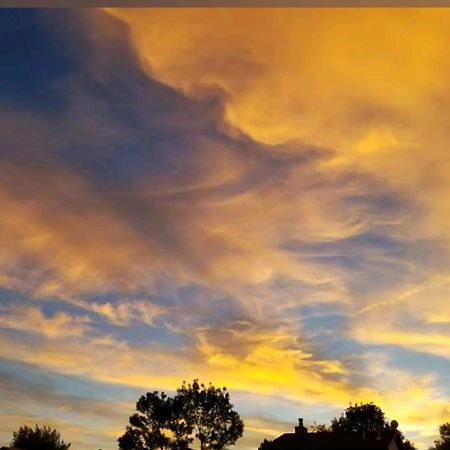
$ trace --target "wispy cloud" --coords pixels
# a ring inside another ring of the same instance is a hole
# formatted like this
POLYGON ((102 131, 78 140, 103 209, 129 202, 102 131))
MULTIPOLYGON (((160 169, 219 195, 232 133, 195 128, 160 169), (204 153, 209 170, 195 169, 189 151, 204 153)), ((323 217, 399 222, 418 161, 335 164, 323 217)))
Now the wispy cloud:
POLYGON ((39 334, 50 338, 75 337, 83 335, 90 327, 90 320, 88 316, 71 316, 65 312, 56 312, 52 317, 48 317, 37 307, 18 304, 8 308, 0 307, 1 316, 0 317, 0 327, 5 328, 39 334))

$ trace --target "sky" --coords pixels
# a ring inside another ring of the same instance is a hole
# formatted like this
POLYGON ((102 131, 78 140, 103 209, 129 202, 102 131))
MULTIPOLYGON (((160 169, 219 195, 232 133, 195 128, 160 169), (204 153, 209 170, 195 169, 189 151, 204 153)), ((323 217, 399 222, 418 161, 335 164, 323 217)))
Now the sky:
POLYGON ((292 430, 301 416, 307 425, 328 423, 351 403, 374 401, 421 450, 426 450, 437 436, 439 424, 450 420, 450 133, 450 9, 354 9, 136 8, 132 9, 0 10, 0 21, 0 445, 6 445, 19 425, 47 424, 57 428, 75 450, 114 450, 140 395, 153 389, 173 394, 183 381, 195 379, 229 388, 233 405, 245 421, 245 436, 235 445, 237 450, 256 449, 260 442, 292 430))

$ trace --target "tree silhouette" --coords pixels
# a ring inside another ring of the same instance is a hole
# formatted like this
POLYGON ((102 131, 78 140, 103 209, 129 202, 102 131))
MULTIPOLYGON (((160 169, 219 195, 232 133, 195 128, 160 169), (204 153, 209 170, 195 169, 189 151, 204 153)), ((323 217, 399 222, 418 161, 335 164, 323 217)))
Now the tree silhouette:
POLYGON ((187 450, 196 437, 200 441, 200 450, 221 450, 234 443, 243 434, 243 422, 231 403, 226 388, 216 388, 210 384, 207 388, 201 384, 195 379, 192 385, 184 382, 174 398, 168 397, 163 391, 160 395, 158 391, 150 392, 140 398, 136 405, 137 412, 131 416, 125 432, 118 440, 120 450, 187 450))
POLYGON ((192 430, 183 417, 183 409, 179 402, 169 397, 163 392, 159 395, 158 391, 154 391, 140 397, 136 405, 137 413, 133 414, 129 419, 130 425, 127 426, 126 431, 118 440, 120 449, 125 450, 164 450, 168 449, 179 450, 187 449, 189 444, 192 440, 189 436, 192 430))
POLYGON ((329 432, 331 431, 331 427, 324 424, 317 424, 315 421, 311 427, 311 431, 314 432, 329 432))
MULTIPOLYGON (((331 423, 331 431, 336 432, 345 432, 347 433, 356 431, 377 433, 391 428, 389 424, 385 419, 385 414, 379 407, 372 403, 367 403, 363 404, 355 404, 354 406, 350 405, 341 416, 339 419, 334 418, 331 423)), ((402 443, 403 450, 417 450, 415 446, 411 441, 407 440, 402 432, 398 430, 399 437, 402 443)), ((445 449, 437 449, 441 450, 445 449)))
POLYGON ((261 443, 258 448, 258 450, 271 450, 273 446, 272 441, 273 440, 270 440, 264 439, 261 443))
POLYGON ((450 423, 443 423, 439 428, 440 438, 434 442, 435 445, 428 450, 450 450, 450 423))
POLYGON ((404 440, 404 437, 402 433, 400 433, 400 434, 402 441, 402 446, 403 450, 417 450, 417 449, 414 444, 414 443, 408 440, 404 440))
POLYGON ((36 424, 34 429, 28 426, 21 426, 18 431, 13 431, 13 437, 11 441, 11 446, 29 450, 68 450, 71 444, 69 443, 65 443, 61 438, 60 434, 57 430, 47 426, 40 427, 36 424))
POLYGON ((389 426, 385 419, 384 412, 377 406, 372 403, 367 403, 365 404, 355 404, 354 406, 350 405, 341 416, 339 419, 334 418, 331 423, 331 430, 334 432, 351 432, 355 431, 376 432, 389 428, 389 426))
POLYGON ((192 426, 194 435, 199 441, 201 450, 221 450, 234 443, 242 436, 244 425, 242 420, 237 412, 233 410, 233 406, 230 402, 229 394, 226 388, 216 388, 210 383, 208 387, 203 384, 199 385, 198 380, 194 380, 193 385, 183 382, 182 386, 177 391, 176 397, 184 408, 184 412, 187 423, 192 426))

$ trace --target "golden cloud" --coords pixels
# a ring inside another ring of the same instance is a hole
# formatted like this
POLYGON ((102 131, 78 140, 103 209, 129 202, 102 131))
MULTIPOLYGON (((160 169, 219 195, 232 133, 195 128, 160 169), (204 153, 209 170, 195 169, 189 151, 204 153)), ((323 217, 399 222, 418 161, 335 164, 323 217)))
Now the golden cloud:
MULTIPOLYGON (((132 42, 145 70, 152 76, 194 98, 210 95, 215 90, 222 90, 226 121, 259 142, 273 145, 293 141, 334 150, 336 154, 323 167, 331 177, 337 167, 358 167, 411 195, 415 195, 427 210, 425 215, 405 218, 412 234, 448 235, 448 210, 439 200, 449 193, 447 151, 449 118, 447 80, 450 72, 448 42, 447 11, 440 9, 275 9, 139 9, 107 9, 128 25, 132 42)), ((300 146, 289 146, 292 152, 300 146)))

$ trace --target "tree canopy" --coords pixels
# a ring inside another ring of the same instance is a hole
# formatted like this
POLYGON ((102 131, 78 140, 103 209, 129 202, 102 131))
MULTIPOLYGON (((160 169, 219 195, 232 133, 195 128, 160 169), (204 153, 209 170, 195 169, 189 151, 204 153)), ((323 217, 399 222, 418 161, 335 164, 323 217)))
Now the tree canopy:
POLYGON ((258 448, 258 450, 270 450, 273 448, 273 444, 272 440, 270 440, 264 439, 260 444, 258 448))
POLYGON ((230 402, 230 397, 226 388, 217 388, 210 384, 207 388, 204 384, 199 384, 197 380, 194 380, 193 385, 183 382, 182 387, 178 389, 176 398, 180 401, 184 408, 185 416, 188 423, 192 425, 194 436, 199 440, 201 450, 219 450, 235 443, 243 434, 243 422, 237 412, 233 410, 233 406, 230 402))
MULTIPOLYGON (((386 421, 384 412, 376 405, 372 403, 363 403, 361 404, 350 405, 344 412, 339 419, 334 418, 331 423, 331 431, 338 432, 351 432, 355 431, 366 432, 379 432, 390 428, 390 424, 386 421)), ((398 431, 401 442, 403 446, 403 450, 416 450, 415 446, 411 441, 407 440, 402 432, 398 431)))
POLYGON ((137 412, 131 416, 125 432, 118 440, 120 450, 186 450, 195 438, 199 441, 201 450, 220 450, 234 444, 243 432, 243 422, 237 412, 233 410, 228 391, 224 388, 216 388, 211 384, 207 387, 195 380, 191 385, 184 382, 173 398, 169 397, 163 392, 154 391, 143 396, 139 399, 136 405, 137 412))
POLYGON ((360 404, 350 405, 344 412, 339 419, 334 418, 331 423, 331 430, 334 432, 349 432, 356 431, 377 432, 388 428, 389 426, 385 419, 385 414, 379 407, 372 403, 368 403, 364 404, 360 404))
POLYGON ((137 412, 129 418, 130 425, 126 427, 126 432, 118 440, 120 449, 125 450, 176 449, 186 449, 191 441, 187 436, 190 432, 191 428, 183 418, 181 408, 177 407, 176 402, 163 392, 154 391, 140 397, 136 405, 137 412))
POLYGON ((13 437, 11 441, 11 446, 29 450, 68 450, 71 444, 64 442, 61 438, 60 434, 57 430, 47 426, 40 427, 36 424, 34 429, 28 426, 21 426, 18 431, 13 431, 13 437))
POLYGON ((442 424, 439 428, 439 430, 440 438, 434 442, 434 446, 429 449, 430 450, 450 450, 450 423, 449 422, 442 424))

